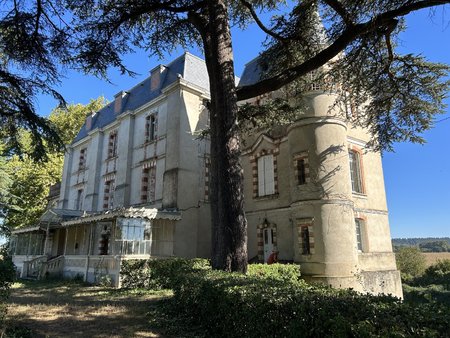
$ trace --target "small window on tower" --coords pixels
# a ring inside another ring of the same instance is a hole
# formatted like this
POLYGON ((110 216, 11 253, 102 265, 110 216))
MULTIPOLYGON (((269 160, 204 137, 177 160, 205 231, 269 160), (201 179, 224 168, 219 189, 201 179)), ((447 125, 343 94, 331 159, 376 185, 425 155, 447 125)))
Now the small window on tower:
POLYGON ((362 219, 356 218, 355 221, 356 232, 356 236, 357 248, 358 252, 363 252, 363 240, 362 233, 364 225, 364 221, 362 219))
POLYGON ((302 226, 301 229, 302 247, 301 246, 302 251, 302 255, 307 255, 311 254, 310 245, 310 236, 308 226, 302 226))
POLYGON ((351 179, 352 191, 358 193, 364 193, 362 181, 361 166, 361 160, 360 153, 356 151, 352 150, 349 150, 349 162, 351 179))
POLYGON ((298 184, 301 185, 306 184, 306 171, 305 160, 303 159, 299 159, 297 162, 298 180, 298 184))

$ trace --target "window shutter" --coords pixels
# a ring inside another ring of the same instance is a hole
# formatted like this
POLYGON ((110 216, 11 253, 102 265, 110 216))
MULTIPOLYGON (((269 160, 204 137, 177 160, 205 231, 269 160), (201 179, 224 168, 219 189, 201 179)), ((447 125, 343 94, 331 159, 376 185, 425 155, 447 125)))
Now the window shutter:
POLYGON ((274 174, 274 172, 273 155, 266 155, 268 156, 264 156, 264 161, 265 181, 265 195, 270 195, 275 193, 274 174))
POLYGON ((265 186, 264 182, 265 178, 264 161, 264 157, 259 157, 258 160, 258 166, 257 164, 258 170, 258 196, 264 196, 265 194, 265 186))

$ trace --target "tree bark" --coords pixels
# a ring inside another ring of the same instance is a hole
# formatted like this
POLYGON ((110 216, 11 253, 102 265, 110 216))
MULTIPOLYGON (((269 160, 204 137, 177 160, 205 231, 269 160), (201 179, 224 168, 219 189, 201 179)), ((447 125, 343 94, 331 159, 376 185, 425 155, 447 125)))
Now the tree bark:
POLYGON ((243 173, 240 161, 240 141, 237 128, 237 114, 238 110, 235 84, 233 56, 230 30, 226 4, 221 0, 215 1, 209 1, 201 19, 194 23, 201 34, 204 44, 206 64, 209 76, 211 97, 210 108, 211 154, 211 180, 212 244, 211 260, 213 269, 229 271, 247 272, 247 223, 244 212, 243 179, 243 173))

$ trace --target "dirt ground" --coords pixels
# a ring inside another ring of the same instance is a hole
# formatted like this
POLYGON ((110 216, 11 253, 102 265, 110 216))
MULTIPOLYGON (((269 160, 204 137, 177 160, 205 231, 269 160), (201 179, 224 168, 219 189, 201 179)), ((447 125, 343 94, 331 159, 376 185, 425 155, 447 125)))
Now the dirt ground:
POLYGON ((161 337, 162 335, 150 328, 152 309, 158 305, 158 301, 169 296, 168 292, 139 293, 100 287, 84 286, 72 283, 55 282, 51 283, 35 282, 15 283, 9 302, 8 313, 8 322, 12 323, 17 326, 24 326, 37 332, 36 337, 141 337, 161 337))

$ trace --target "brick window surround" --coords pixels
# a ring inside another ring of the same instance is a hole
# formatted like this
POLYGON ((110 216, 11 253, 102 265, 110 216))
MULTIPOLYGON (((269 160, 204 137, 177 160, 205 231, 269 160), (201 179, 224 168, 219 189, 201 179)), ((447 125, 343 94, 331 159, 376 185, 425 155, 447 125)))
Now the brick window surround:
POLYGON ((253 198, 263 197, 266 196, 271 196, 269 195, 264 195, 260 196, 259 193, 258 168, 258 158, 268 155, 273 155, 273 169, 274 191, 273 195, 278 194, 278 186, 277 163, 277 156, 279 153, 279 148, 273 148, 275 149, 263 150, 251 156, 250 157, 250 162, 252 169, 252 178, 253 198))
POLYGON ((144 163, 142 170, 141 193, 141 203, 154 203, 156 198, 155 189, 156 191, 156 161, 152 161, 144 163))
POLYGON ((264 229, 268 228, 272 229, 272 233, 273 249, 277 251, 277 225, 274 223, 269 223, 266 218, 262 223, 257 225, 257 245, 258 261, 263 262, 264 260, 264 240, 263 235, 264 229))
POLYGON ((82 148, 84 149, 80 149, 79 162, 78 170, 84 170, 86 167, 87 152, 87 148, 82 148))
POLYGON ((109 135, 108 142, 108 157, 106 158, 111 158, 116 156, 117 154, 118 136, 117 130, 114 130, 116 131, 112 131, 109 135))
POLYGON ((107 175, 105 178, 104 192, 103 203, 103 209, 107 210, 108 209, 112 209, 114 204, 114 200, 115 182, 115 175, 107 175))
POLYGON ((306 152, 302 152, 300 153, 295 155, 293 159, 294 161, 294 172, 296 179, 296 184, 298 185, 302 185, 306 184, 310 182, 310 173, 309 160, 308 153, 306 152))
POLYGON ((363 157, 363 153, 361 149, 353 145, 350 145, 348 151, 349 156, 350 176, 351 182, 352 192, 362 194, 366 194, 364 175, 363 157))

